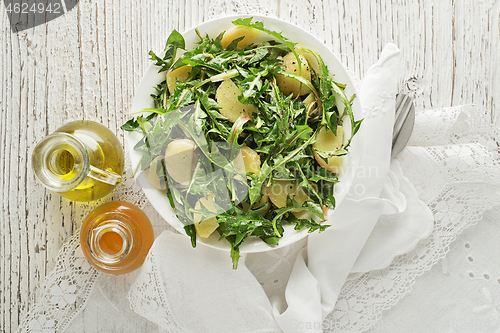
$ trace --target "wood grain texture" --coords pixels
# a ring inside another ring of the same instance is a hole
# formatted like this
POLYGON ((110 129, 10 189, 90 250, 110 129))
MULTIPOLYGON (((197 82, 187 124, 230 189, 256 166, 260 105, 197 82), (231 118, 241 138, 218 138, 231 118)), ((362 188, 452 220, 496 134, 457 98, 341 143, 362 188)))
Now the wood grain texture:
MULTIPOLYGON (((91 119, 107 125, 123 141, 123 133, 119 128, 131 103, 136 88, 149 62, 147 56, 149 50, 161 50, 168 34, 173 28, 183 31, 204 20, 210 4, 209 0, 139 0, 135 1, 81 0, 76 8, 62 17, 43 25, 18 33, 11 32, 6 10, 0 8, 0 104, 1 108, 0 129, 1 142, 0 149, 1 204, 0 229, 0 332, 15 331, 22 317, 36 299, 38 286, 54 266, 57 252, 79 226, 83 210, 80 205, 66 201, 42 188, 31 172, 31 152, 37 142, 66 122, 77 119, 91 119)), ((327 1, 280 0, 263 2, 271 14, 298 25, 314 34, 334 51, 344 63, 362 77, 377 58, 386 43, 393 42, 401 48, 403 58, 400 85, 414 93, 417 109, 444 107, 472 103, 484 106, 484 111, 494 119, 500 117, 500 1, 488 0, 467 1, 463 0, 349 0, 327 1)))

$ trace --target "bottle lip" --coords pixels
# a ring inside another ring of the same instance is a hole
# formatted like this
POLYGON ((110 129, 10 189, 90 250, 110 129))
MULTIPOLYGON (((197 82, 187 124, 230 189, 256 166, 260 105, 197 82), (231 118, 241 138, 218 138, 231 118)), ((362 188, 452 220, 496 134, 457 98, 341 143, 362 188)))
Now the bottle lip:
POLYGON ((109 269, 116 265, 123 263, 132 252, 137 245, 134 236, 133 231, 130 227, 130 222, 127 216, 124 215, 117 212, 108 212, 95 217, 89 224, 89 229, 86 235, 86 241, 91 255, 97 265, 109 269), (113 233, 120 237, 122 244, 120 249, 113 253, 105 250, 101 244, 103 237, 109 233, 113 233))
POLYGON ((69 191, 77 187, 88 175, 90 168, 90 158, 84 143, 78 138, 72 134, 61 132, 55 132, 46 137, 36 145, 32 155, 32 165, 35 176, 46 188, 55 192, 64 192, 69 191), (64 151, 69 152, 74 158, 73 168, 68 174, 57 174, 54 170, 55 159, 64 151))
POLYGON ((130 253, 133 246, 133 240, 130 229, 122 222, 118 220, 109 220, 103 224, 94 228, 89 234, 89 246, 91 255, 100 262, 107 265, 112 265, 120 262, 130 253), (122 244, 120 249, 114 253, 106 251, 101 245, 102 240, 105 235, 111 233, 118 235, 121 239, 122 244))

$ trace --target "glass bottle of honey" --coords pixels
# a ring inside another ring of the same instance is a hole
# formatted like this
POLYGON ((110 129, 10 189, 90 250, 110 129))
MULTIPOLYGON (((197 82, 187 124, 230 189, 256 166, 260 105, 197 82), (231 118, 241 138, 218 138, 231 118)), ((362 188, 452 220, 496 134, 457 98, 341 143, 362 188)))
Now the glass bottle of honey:
POLYGON ((80 240, 83 252, 90 263, 98 269, 104 272, 114 274, 121 274, 128 273, 140 267, 144 261, 154 240, 154 235, 153 228, 149 219, 145 213, 138 207, 130 203, 122 201, 106 202, 99 206, 90 213, 85 219, 82 225, 80 240))
POLYGON ((37 144, 32 155, 32 166, 36 177, 48 189, 59 193, 65 198, 75 201, 91 201, 101 198, 110 193, 121 180, 124 167, 124 154, 120 142, 110 130, 99 123, 87 120, 81 120, 68 123, 57 129, 53 134, 49 135, 37 144))

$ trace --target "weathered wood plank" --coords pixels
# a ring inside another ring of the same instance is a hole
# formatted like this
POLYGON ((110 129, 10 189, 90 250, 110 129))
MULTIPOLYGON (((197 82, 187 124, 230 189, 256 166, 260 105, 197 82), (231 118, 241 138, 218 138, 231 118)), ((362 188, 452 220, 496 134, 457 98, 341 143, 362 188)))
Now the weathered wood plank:
MULTIPOLYGON (((138 84, 149 63, 147 53, 151 49, 160 52, 171 29, 183 31, 205 20, 210 0, 164 1, 147 1, 81 0, 78 6, 66 15, 43 26, 12 34, 5 10, 0 9, 0 93, 1 118, 0 123, 0 179, 2 183, 0 222, 0 329, 8 332, 16 329, 20 319, 36 299, 37 288, 46 275, 54 266, 57 252, 79 225, 85 209, 46 191, 36 182, 30 170, 30 154, 37 142, 67 121, 84 118, 99 121, 111 128, 123 142, 124 138, 120 129, 138 84)), ((494 120, 500 118, 500 54, 500 0, 484 0, 471 3, 465 0, 424 1, 412 0, 387 0, 291 1, 277 0, 262 2, 272 14, 296 24, 313 33, 336 53, 342 61, 362 78, 387 42, 394 42, 401 48, 403 57, 400 85, 414 91, 418 109, 473 103, 483 105, 494 120)))

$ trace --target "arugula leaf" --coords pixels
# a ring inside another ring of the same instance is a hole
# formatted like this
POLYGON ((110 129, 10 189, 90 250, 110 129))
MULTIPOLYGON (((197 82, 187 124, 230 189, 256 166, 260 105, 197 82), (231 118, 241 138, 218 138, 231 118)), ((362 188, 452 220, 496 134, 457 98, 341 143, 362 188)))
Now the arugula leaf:
POLYGON ((184 49, 185 49, 185 41, 183 36, 179 32, 174 29, 167 39, 167 49, 169 45, 171 45, 177 48, 184 49))
POLYGON ((193 249, 195 246, 196 248, 196 230, 193 224, 189 225, 186 225, 184 228, 185 231, 188 236, 190 237, 193 249))
POLYGON ((120 127, 123 130, 131 132, 136 130, 139 129, 139 125, 135 119, 129 119, 127 122, 120 127))
POLYGON ((315 203, 310 201, 306 201, 302 206, 297 201, 293 200, 288 197, 288 200, 287 206, 276 210, 276 216, 273 218, 272 223, 275 233, 277 237, 283 237, 277 227, 277 222, 280 221, 283 216, 287 213, 298 209, 308 211, 314 214, 320 218, 324 219, 323 211, 319 205, 315 203), (291 207, 288 205, 291 201, 292 203, 291 207))
POLYGON ((171 67, 176 56, 177 50, 178 48, 185 49, 185 41, 183 37, 180 33, 175 30, 174 29, 167 39, 167 41, 163 58, 159 57, 152 51, 149 52, 150 58, 151 60, 155 61, 155 65, 161 67, 160 72, 167 71, 171 67))
POLYGON ((236 50, 238 42, 244 39, 244 36, 241 36, 241 37, 234 39, 226 48, 226 50, 231 51, 232 51, 236 50))
POLYGON ((308 232, 310 233, 319 230, 319 232, 325 231, 327 228, 331 226, 332 225, 320 224, 312 219, 309 220, 305 219, 298 219, 294 217, 292 217, 289 221, 295 224, 294 230, 300 230, 304 228, 309 228, 308 232))

